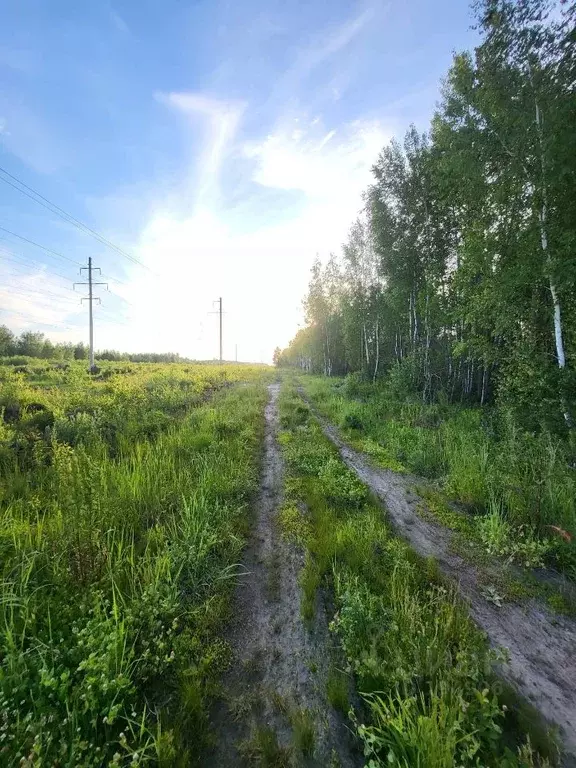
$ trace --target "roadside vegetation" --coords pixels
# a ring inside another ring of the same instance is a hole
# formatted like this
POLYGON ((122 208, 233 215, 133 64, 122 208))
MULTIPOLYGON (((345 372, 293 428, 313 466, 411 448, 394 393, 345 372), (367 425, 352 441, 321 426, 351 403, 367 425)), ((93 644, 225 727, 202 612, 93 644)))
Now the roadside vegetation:
POLYGON ((4 766, 189 765, 209 738, 207 706, 231 654, 220 635, 227 615, 229 591, 249 524, 248 504, 258 484, 267 374, 262 367, 134 364, 104 365, 97 376, 88 376, 82 363, 67 365, 36 361, 21 368, 0 365, 0 561, 3 569, 0 590, 0 763, 4 766))
POLYGON ((423 511, 433 514, 439 522, 478 542, 487 554, 499 556, 511 563, 532 568, 547 566, 562 572, 576 581, 576 543, 572 532, 576 531, 576 475, 571 465, 572 444, 548 432, 535 435, 520 429, 505 410, 496 408, 473 408, 441 402, 429 405, 396 396, 392 384, 387 380, 375 385, 352 375, 343 380, 304 376, 302 382, 311 399, 323 414, 339 427, 351 444, 370 455, 376 464, 397 471, 414 473, 435 483, 417 489, 426 501, 423 511))
POLYGON ((495 657, 482 633, 474 626, 452 588, 445 584, 434 561, 421 561, 405 542, 393 535, 385 519, 385 514, 353 472, 347 469, 290 381, 285 383, 280 400, 281 425, 280 439, 287 467, 285 510, 282 517, 287 533, 301 542, 306 551, 306 562, 301 577, 303 619, 313 618, 316 592, 320 587, 332 592, 336 610, 330 626, 342 645, 347 661, 347 669, 334 671, 327 683, 327 695, 334 708, 344 709, 348 697, 341 676, 353 681, 362 698, 362 705, 349 713, 369 767, 386 766, 450 768, 457 766, 544 766, 555 763, 554 746, 543 735, 529 737, 506 703, 501 686, 491 672, 495 657), (304 522, 296 523, 297 510, 304 522))

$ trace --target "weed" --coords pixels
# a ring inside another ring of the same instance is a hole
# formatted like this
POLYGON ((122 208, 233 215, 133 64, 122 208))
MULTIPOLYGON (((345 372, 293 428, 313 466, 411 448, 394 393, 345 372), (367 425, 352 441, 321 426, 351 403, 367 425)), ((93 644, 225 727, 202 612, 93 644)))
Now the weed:
POLYGON ((288 539, 300 544, 305 544, 310 535, 310 523, 306 516, 296 504, 291 502, 287 502, 281 508, 278 514, 278 523, 283 535, 288 539))
POLYGON ((347 714, 350 706, 349 700, 348 689, 349 683, 348 678, 343 672, 332 667, 329 672, 326 682, 326 691, 328 700, 332 706, 343 714, 347 714))
POLYGON ((276 733, 271 727, 264 726, 255 728, 255 729, 250 739, 239 744, 238 750, 241 755, 253 764, 265 768, 289 768, 291 760, 291 753, 290 749, 279 745, 276 733))
POLYGON ((308 757, 312 756, 314 751, 315 735, 314 721, 310 710, 298 710, 291 713, 290 719, 293 731, 293 741, 295 750, 308 757))
POLYGON ((277 691, 275 690, 270 693, 270 699, 273 707, 281 714, 286 715, 289 713, 290 709, 289 703, 284 696, 283 696, 277 691))
POLYGON ((299 578, 300 584, 302 589, 301 612, 304 620, 309 621, 313 619, 315 612, 316 592, 321 580, 321 574, 318 565, 311 556, 307 553, 306 561, 299 578))
POLYGON ((573 471, 573 446, 570 439, 555 437, 548 433, 532 434, 519 429, 509 411, 503 408, 489 410, 444 404, 423 405, 405 401, 405 391, 394 381, 399 371, 392 371, 386 385, 368 386, 365 382, 309 377, 303 381, 307 394, 321 413, 332 421, 343 426, 347 437, 356 448, 370 454, 376 463, 396 471, 407 470, 437 480, 443 490, 443 498, 436 496, 428 505, 430 514, 466 537, 484 541, 489 550, 528 567, 552 565, 576 580, 576 478, 573 471), (478 519, 446 508, 445 501, 450 497, 479 515, 478 519), (484 521, 481 515, 486 512, 489 517, 484 521), (512 552, 510 542, 518 544, 512 552))

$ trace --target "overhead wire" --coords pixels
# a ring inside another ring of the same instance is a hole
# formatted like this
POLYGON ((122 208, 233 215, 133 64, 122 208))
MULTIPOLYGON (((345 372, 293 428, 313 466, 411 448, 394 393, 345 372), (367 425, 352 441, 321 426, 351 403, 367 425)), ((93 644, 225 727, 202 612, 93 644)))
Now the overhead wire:
POLYGON ((19 234, 0 226, 0 230, 34 246, 48 253, 72 263, 79 267, 83 267, 81 263, 62 254, 25 237, 19 234))
POLYGON ((30 186, 26 184, 17 177, 0 166, 0 172, 17 183, 15 184, 0 175, 0 180, 14 188, 40 205, 54 213, 83 232, 90 235, 104 245, 135 264, 149 271, 154 274, 153 270, 131 254, 118 246, 110 240, 75 217, 64 209, 54 203, 30 186))
MULTIPOLYGON (((27 239, 20 235, 0 226, 0 230, 4 231, 29 243, 45 251, 54 257, 60 257, 82 268, 81 263, 73 260, 68 257, 31 240, 27 239)), ((14 254, 11 250, 0 247, 0 251, 6 253, 10 256, 16 256, 22 259, 23 258, 21 254, 14 254)), ((125 298, 109 290, 107 291, 120 300, 131 306, 131 302, 125 298)), ((125 285, 128 284, 104 274, 102 276, 125 285)), ((50 272, 66 280, 71 280, 69 278, 52 271, 50 272)), ((31 262, 31 266, 34 266, 33 262, 31 262)))

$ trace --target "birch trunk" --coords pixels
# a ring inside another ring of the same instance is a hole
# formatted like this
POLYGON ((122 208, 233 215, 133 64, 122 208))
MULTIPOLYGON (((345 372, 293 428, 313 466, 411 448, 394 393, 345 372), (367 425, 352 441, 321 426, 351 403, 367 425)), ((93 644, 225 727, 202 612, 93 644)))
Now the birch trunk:
POLYGON ((373 376, 373 383, 375 383, 378 371, 379 363, 379 319, 377 318, 375 330, 376 347, 375 356, 375 364, 373 376))

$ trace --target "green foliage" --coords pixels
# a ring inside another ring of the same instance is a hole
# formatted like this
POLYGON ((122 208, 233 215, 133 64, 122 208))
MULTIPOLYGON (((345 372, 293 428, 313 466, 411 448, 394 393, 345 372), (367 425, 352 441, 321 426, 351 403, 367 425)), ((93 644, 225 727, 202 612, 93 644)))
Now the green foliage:
MULTIPOLYGON (((512 735, 506 732, 509 723, 491 672, 493 658, 485 639, 469 619, 454 592, 439 583, 433 563, 421 563, 405 543, 390 534, 379 508, 373 505, 366 493, 352 493, 348 482, 349 472, 334 454, 324 475, 312 476, 302 469, 294 453, 300 449, 305 456, 311 452, 311 445, 326 446, 326 440, 313 420, 305 426, 292 429, 293 441, 283 441, 283 450, 290 453, 289 497, 308 506, 311 527, 307 539, 306 563, 301 576, 303 612, 308 619, 313 613, 315 593, 320 585, 329 583, 333 588, 336 611, 330 627, 339 640, 358 688, 365 696, 368 721, 355 723, 368 764, 374 768, 381 765, 416 766, 510 766, 539 765, 536 755, 532 764, 512 749, 512 735)), ((346 676, 333 670, 327 681, 328 700, 342 711, 348 708, 346 676)), ((281 398, 281 408, 287 418, 295 402, 293 392, 281 398)), ((325 409, 334 411, 334 402, 324 398, 325 409)), ((519 747, 528 755, 526 745, 519 747)))
POLYGON ((290 718, 293 731, 293 740, 295 749, 307 757, 313 756, 315 739, 314 720, 311 714, 308 710, 297 710, 291 714, 290 718))
POLYGON ((445 404, 425 405, 391 398, 385 386, 374 386, 362 404, 348 401, 337 382, 307 376, 303 381, 307 393, 315 405, 324 415, 341 423, 349 407, 361 410, 362 429, 343 431, 354 447, 372 456, 376 464, 397 471, 407 471, 435 479, 441 488, 439 492, 418 488, 426 502, 424 514, 430 513, 440 522, 469 538, 482 542, 487 551, 528 567, 552 566, 561 569, 570 577, 576 576, 576 480, 571 464, 574 456, 573 440, 557 437, 547 432, 533 434, 519 428, 509 410, 500 408, 483 412, 479 409, 445 404), (458 503, 459 511, 447 503, 448 498, 458 503))
POLYGON ((7 385, 1 394, 14 417, 2 426, 7 446, 0 458, 0 556, 2 563, 0 618, 2 764, 62 764, 79 766, 173 764, 173 757, 197 752, 206 736, 208 703, 219 676, 230 660, 230 649, 217 638, 245 528, 245 505, 256 488, 265 395, 262 370, 239 367, 187 369, 144 365, 94 381, 79 364, 68 369, 15 374, 1 370, 7 385), (246 381, 246 386, 217 392, 230 381, 246 381), (49 385, 36 383, 37 375, 53 379, 49 385), (212 393, 212 401, 200 404, 206 393, 212 393))
POLYGON ((322 466, 318 475, 321 491, 327 499, 337 504, 342 504, 349 508, 360 507, 367 500, 367 491, 365 486, 361 483, 353 472, 344 468, 340 460, 330 457, 322 466))
POLYGON ((345 715, 348 713, 350 707, 349 694, 349 681, 347 675, 341 671, 334 668, 331 668, 326 681, 326 692, 328 700, 333 708, 345 715))
POLYGON ((549 539, 539 539, 535 536, 535 532, 524 526, 513 528, 506 519, 501 505, 492 499, 489 512, 478 520, 479 537, 489 553, 505 557, 511 562, 516 562, 527 567, 543 567, 546 557, 553 550, 553 542, 549 539))

